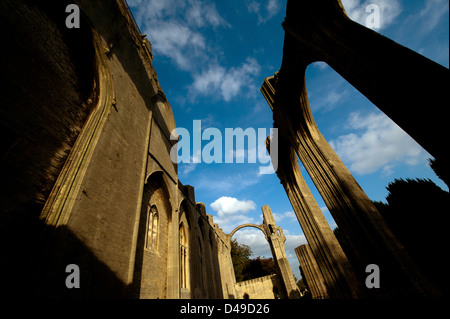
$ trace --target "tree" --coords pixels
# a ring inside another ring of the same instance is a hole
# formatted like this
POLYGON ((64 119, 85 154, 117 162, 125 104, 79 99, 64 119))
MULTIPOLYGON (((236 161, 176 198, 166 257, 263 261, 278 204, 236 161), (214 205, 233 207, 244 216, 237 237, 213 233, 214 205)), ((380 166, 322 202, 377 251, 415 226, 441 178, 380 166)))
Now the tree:
POLYGON ((429 165, 436 175, 439 178, 443 181, 449 186, 449 181, 450 181, 448 169, 448 163, 440 161, 436 161, 435 159, 428 159, 429 163, 429 165))
POLYGON ((396 179, 386 187, 389 193, 386 198, 387 204, 380 212, 397 237, 417 263, 427 277, 443 290, 448 288, 444 282, 448 281, 446 274, 441 267, 447 263, 447 257, 443 250, 443 246, 448 240, 448 225, 446 221, 450 204, 450 198, 449 193, 443 190, 435 184, 430 179, 396 179))
POLYGON ((248 280, 265 276, 272 274, 277 274, 277 267, 275 261, 271 258, 267 258, 263 259, 260 257, 253 259, 248 259, 245 264, 242 272, 243 276, 243 280, 248 280))
POLYGON ((237 282, 248 280, 265 276, 277 273, 277 266, 273 258, 264 258, 258 257, 251 259, 250 257, 252 254, 251 248, 247 245, 243 244, 239 244, 235 238, 231 242, 231 256, 235 273, 236 281, 237 282))
POLYGON ((231 242, 231 256, 234 269, 236 278, 236 282, 239 282, 245 280, 244 277, 243 270, 246 263, 250 258, 252 254, 252 252, 249 246, 244 244, 239 244, 235 238, 231 242))
MULTIPOLYGON (((373 202, 376 207, 394 234, 417 264, 425 276, 444 292, 448 284, 448 279, 442 268, 446 263, 447 258, 442 248, 447 241, 448 225, 445 220, 450 204, 450 198, 449 193, 443 190, 429 179, 396 179, 387 186, 388 194, 386 198, 386 203, 377 201, 373 202)), ((347 242, 340 229, 336 228, 333 232, 350 260, 352 256, 347 242)))

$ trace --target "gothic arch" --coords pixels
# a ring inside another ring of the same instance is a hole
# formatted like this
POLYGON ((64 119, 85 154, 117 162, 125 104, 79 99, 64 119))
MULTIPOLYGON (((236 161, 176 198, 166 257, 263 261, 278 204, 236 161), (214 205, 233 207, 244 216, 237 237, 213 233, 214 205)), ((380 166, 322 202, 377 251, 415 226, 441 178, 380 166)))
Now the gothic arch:
POLYGON ((158 180, 158 184, 159 182, 164 188, 167 193, 167 198, 169 203, 171 207, 171 212, 177 206, 173 207, 172 208, 172 203, 177 203, 176 199, 176 195, 172 189, 172 188, 167 185, 173 184, 172 183, 172 182, 165 172, 160 169, 158 169, 151 172, 146 176, 144 184, 144 188, 149 182, 150 181, 158 180))
POLYGON ((192 222, 193 218, 192 213, 189 207, 187 199, 183 199, 180 204, 179 207, 179 211, 180 223, 184 215, 187 223, 187 227, 190 228, 192 227, 192 222))
POLYGON ((173 218, 173 208, 169 188, 164 177, 165 173, 156 171, 147 178, 143 191, 137 243, 136 250, 135 270, 133 279, 136 295, 141 298, 167 298, 167 280, 170 232, 172 221, 179 218, 173 218), (152 236, 151 241, 147 240, 150 233, 152 236))

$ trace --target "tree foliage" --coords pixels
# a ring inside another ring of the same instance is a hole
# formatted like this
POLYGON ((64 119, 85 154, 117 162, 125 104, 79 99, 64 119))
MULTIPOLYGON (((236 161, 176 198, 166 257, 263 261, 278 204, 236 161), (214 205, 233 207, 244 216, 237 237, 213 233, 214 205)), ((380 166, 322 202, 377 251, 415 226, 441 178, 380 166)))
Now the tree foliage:
MULTIPOLYGON (((443 190, 429 179, 411 179, 396 179, 387 186, 388 194, 385 202, 374 201, 375 205, 394 234, 421 269, 424 274, 434 283, 444 289, 444 282, 442 274, 437 268, 446 263, 447 256, 442 252, 442 244, 447 242, 448 225, 445 221, 449 211, 450 201, 449 193, 443 190)), ((338 227, 334 232, 337 238, 346 254, 351 255, 348 243, 338 227)))
POLYGON ((236 282, 239 282, 252 279, 261 277, 272 274, 277 272, 277 267, 275 261, 271 258, 264 258, 258 257, 251 259, 250 257, 252 254, 251 248, 247 245, 243 244, 239 244, 234 238, 231 243, 231 256, 236 278, 236 282))
POLYGON ((450 179, 449 176, 448 167, 448 163, 441 160, 439 161, 430 158, 428 161, 429 161, 429 165, 434 172, 437 176, 439 178, 447 184, 447 186, 450 186, 449 183, 450 179))
POLYGON ((235 238, 231 242, 231 256, 234 269, 236 278, 236 282, 239 282, 244 280, 243 270, 246 263, 250 258, 252 254, 252 252, 249 246, 244 244, 239 244, 235 238))
POLYGON ((265 276, 277 273, 277 267, 275 261, 271 258, 264 258, 258 257, 254 259, 249 259, 244 266, 243 273, 243 280, 248 280, 265 276))

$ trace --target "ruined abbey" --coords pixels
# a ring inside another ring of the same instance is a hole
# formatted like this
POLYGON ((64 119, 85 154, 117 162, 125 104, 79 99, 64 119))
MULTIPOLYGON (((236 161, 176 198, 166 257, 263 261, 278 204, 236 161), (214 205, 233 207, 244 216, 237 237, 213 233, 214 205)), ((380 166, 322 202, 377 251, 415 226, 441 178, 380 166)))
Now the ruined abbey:
MULTIPOLYGON (((152 63, 153 55, 151 43, 139 30, 125 0, 65 1, 4 0, 0 3, 1 29, 5 30, 0 55, 3 81, 0 123, 2 144, 0 164, 1 202, 0 231, 2 250, 1 269, 5 279, 1 287, 12 295, 48 298, 106 298, 185 299, 274 298, 275 287, 281 298, 300 298, 300 293, 286 257, 283 230, 277 226, 269 206, 262 206, 263 225, 243 224, 227 235, 207 212, 204 204, 196 201, 194 187, 182 184, 178 177, 177 164, 171 159, 170 150, 177 141, 171 134, 177 126, 169 101, 160 85, 152 63), (230 252, 233 233, 243 227, 252 227, 262 230, 278 267, 277 274, 236 284, 230 252), (66 28, 65 9, 71 2, 79 6, 82 28, 66 28), (77 289, 68 289, 66 266, 76 264, 83 285, 77 289)), ((278 129, 277 175, 285 189, 308 243, 295 249, 302 271, 314 299, 342 299, 443 296, 442 288, 423 272, 393 233, 362 189, 321 134, 312 116, 305 85, 305 69, 312 62, 325 61, 408 133, 441 163, 448 163, 448 152, 435 136, 448 137, 442 105, 446 105, 449 70, 350 20, 339 0, 309 1, 288 0, 282 64, 279 71, 263 80, 261 91, 273 112, 274 127, 278 129), (298 158, 302 162, 354 253, 346 256, 299 171, 298 158), (375 264, 383 271, 383 286, 378 289, 368 289, 365 284, 367 266, 375 264), (381 47, 376 56, 369 42, 381 47), (421 112, 425 104, 435 112, 421 112)), ((446 168, 442 178, 449 182, 446 168)))

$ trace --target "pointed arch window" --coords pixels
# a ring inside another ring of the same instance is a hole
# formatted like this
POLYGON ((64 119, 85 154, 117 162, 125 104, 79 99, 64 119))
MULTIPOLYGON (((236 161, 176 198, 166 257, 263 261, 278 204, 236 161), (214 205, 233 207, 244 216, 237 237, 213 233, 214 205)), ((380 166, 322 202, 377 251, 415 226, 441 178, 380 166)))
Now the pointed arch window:
POLYGON ((158 248, 158 243, 159 221, 159 215, 156 206, 152 206, 149 210, 148 214, 147 223, 146 249, 157 252, 158 248))

